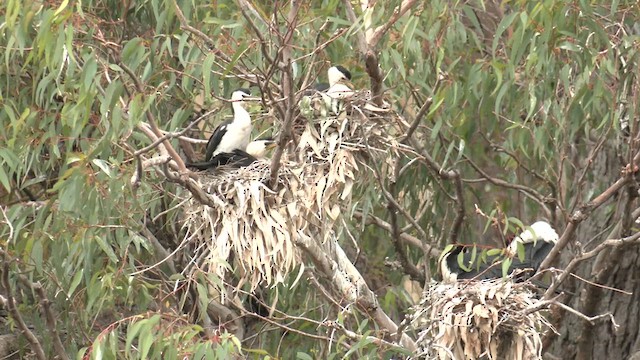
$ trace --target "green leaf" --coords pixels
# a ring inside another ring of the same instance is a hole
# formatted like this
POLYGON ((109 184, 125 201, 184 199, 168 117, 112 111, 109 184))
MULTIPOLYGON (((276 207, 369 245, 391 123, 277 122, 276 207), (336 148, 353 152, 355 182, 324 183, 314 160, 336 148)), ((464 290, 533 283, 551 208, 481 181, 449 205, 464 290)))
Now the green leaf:
POLYGON ((54 17, 58 15, 63 11, 65 10, 69 3, 69 0, 63 0, 62 2, 56 11, 55 10, 54 17))
POLYGON ((101 170, 108 176, 111 178, 113 177, 109 164, 107 161, 100 159, 93 159, 92 162, 95 165, 101 170))
POLYGON ((76 272, 73 277, 71 283, 67 292, 67 298, 71 298, 75 290, 80 283, 84 274, 84 269, 78 269, 80 270, 76 272))
MULTIPOLYGON (((466 265, 464 258, 464 252, 460 252, 457 257, 457 261, 460 268, 467 272, 469 272, 473 269, 470 267, 466 265)), ((472 263, 470 262, 469 262, 470 264, 472 263)))
POLYGON ((214 54, 210 52, 205 59, 202 66, 203 78, 204 89, 205 93, 205 97, 212 93, 211 88, 211 80, 212 70, 213 64, 216 58, 214 54))
POLYGON ((111 246, 105 242, 105 240, 100 236, 95 236, 94 239, 99 246, 103 251, 109 258, 113 263, 119 263, 119 260, 116 255, 111 246))
POLYGON ((519 242, 517 242, 517 254, 520 261, 523 262, 525 259, 525 248, 523 244, 519 242))
POLYGON ((297 352, 296 353, 296 359, 301 360, 313 360, 313 357, 306 353, 304 353, 299 351, 297 352))
POLYGON ((490 249, 488 250, 487 251, 487 255, 490 256, 497 256, 503 253, 503 249, 490 249))
POLYGON ((502 262, 502 276, 505 277, 509 275, 510 271, 509 272, 512 263, 512 259, 507 257, 502 262))
POLYGON ((574 52, 578 52, 582 51, 581 47, 572 42, 568 41, 564 41, 558 46, 560 49, 574 52))
POLYGON ((511 24, 515 18, 515 17, 519 15, 519 12, 515 11, 510 14, 504 17, 503 17, 496 30, 493 41, 492 48, 492 54, 495 59, 496 55, 496 50, 499 43, 502 39, 502 35, 504 32, 511 24))

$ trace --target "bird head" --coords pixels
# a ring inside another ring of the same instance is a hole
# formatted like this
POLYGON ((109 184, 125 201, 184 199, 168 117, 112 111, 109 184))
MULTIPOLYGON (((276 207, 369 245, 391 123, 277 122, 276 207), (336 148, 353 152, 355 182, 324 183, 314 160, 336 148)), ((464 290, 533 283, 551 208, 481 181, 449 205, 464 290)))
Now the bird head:
POLYGON ((514 239, 509 246, 509 251, 513 254, 517 253, 517 247, 518 243, 525 244, 529 243, 533 243, 537 241, 544 241, 548 243, 556 244, 559 238, 557 233, 549 223, 545 221, 537 221, 529 227, 514 239))
POLYGON ((241 108, 245 108, 246 101, 256 101, 260 100, 259 98, 251 97, 251 91, 246 88, 239 88, 232 93, 231 98, 231 102, 234 109, 241 108))
POLYGON ((340 65, 336 65, 338 66, 333 66, 329 68, 327 73, 330 86, 332 86, 342 81, 345 82, 349 82, 351 79, 351 73, 347 69, 340 65))
POLYGON ((277 142, 272 139, 258 139, 260 140, 255 140, 249 143, 246 149, 246 153, 253 156, 257 159, 260 159, 265 157, 267 151, 277 146, 277 142))
POLYGON ((251 96, 251 92, 249 89, 243 88, 239 88, 232 93, 231 97, 231 101, 241 101, 251 96))

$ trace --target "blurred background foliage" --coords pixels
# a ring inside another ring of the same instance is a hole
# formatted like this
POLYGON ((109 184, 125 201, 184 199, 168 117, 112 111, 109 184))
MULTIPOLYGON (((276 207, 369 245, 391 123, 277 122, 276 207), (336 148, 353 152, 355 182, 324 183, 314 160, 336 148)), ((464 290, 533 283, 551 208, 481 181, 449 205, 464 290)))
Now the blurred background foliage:
MULTIPOLYGON (((223 331, 203 337, 202 326, 182 301, 181 289, 173 288, 182 275, 166 263, 136 274, 163 259, 159 244, 170 252, 181 242, 180 207, 176 195, 185 191, 154 171, 146 171, 137 188, 130 185, 138 160, 152 155, 135 153, 152 143, 139 128, 152 116, 163 131, 180 131, 204 111, 222 108, 188 135, 203 140, 230 111, 221 100, 239 86, 256 86, 254 73, 278 93, 281 76, 275 63, 282 44, 271 27, 284 31, 289 2, 237 0, 56 1, 6 0, 0 6, 0 165, 0 200, 3 212, 0 241, 3 252, 3 289, 19 300, 18 310, 39 337, 46 354, 56 353, 38 294, 28 283, 41 285, 56 315, 55 326, 68 358, 225 358, 240 353, 258 358, 347 358, 386 357, 379 345, 348 337, 320 324, 335 317, 356 334, 375 334, 377 329, 364 314, 353 313, 343 320, 340 308, 328 303, 313 283, 302 282, 292 289, 285 284, 269 290, 269 303, 277 296, 278 317, 270 323, 259 319, 254 332, 242 342, 223 331)), ((411 123, 424 102, 432 102, 414 134, 416 155, 402 159, 403 170, 393 183, 394 195, 422 228, 422 232, 401 219, 401 229, 439 250, 452 241, 449 237, 460 203, 453 182, 442 178, 422 161, 421 151, 431 156, 444 171, 455 170, 462 178, 465 219, 456 242, 503 246, 488 222, 513 218, 529 223, 545 217, 562 228, 573 212, 609 186, 636 151, 621 133, 621 120, 630 119, 630 134, 636 134, 638 25, 639 9, 635 1, 438 1, 418 2, 390 28, 376 49, 384 76, 385 100, 411 123)), ((328 64, 341 64, 352 70, 355 88, 368 88, 369 80, 355 37, 369 23, 376 27, 388 21, 399 1, 380 2, 365 13, 354 3, 357 22, 349 21, 345 11, 348 1, 328 0, 302 3, 292 49, 297 87, 306 75, 323 82, 328 64), (313 49, 327 41, 327 46, 311 56, 313 49)), ((342 236, 346 247, 354 247, 346 232, 353 235, 359 251, 349 252, 388 314, 398 323, 420 294, 421 283, 413 288, 401 268, 388 267, 397 254, 387 230, 367 225, 370 214, 388 222, 388 214, 379 184, 364 173, 355 206, 344 213, 354 214, 342 236)), ((277 112, 256 105, 255 134, 279 134, 277 112)), ((170 143, 186 157, 203 153, 203 143, 186 145, 173 137, 170 143)), ((409 248, 412 261, 434 269, 434 258, 425 257, 421 248, 409 248)), ((617 216, 615 205, 603 207, 599 216, 617 216)), ((16 323, 6 317, 4 332, 15 331, 16 323)), ((392 186, 392 179, 384 178, 383 186, 392 186)))

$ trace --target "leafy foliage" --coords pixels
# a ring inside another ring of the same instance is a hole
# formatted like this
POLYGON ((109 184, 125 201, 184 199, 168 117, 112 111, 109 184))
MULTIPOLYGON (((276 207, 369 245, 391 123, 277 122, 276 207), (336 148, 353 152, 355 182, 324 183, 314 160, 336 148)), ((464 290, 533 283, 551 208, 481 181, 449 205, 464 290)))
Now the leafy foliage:
MULTIPOLYGON (((401 279, 429 280, 423 268, 436 269, 438 251, 449 244, 479 242, 481 236, 499 239, 531 220, 547 217, 556 225, 574 221, 577 210, 588 216, 613 195, 605 191, 620 177, 630 185, 638 146, 622 134, 623 127, 635 137, 637 104, 638 12, 636 2, 575 1, 561 0, 496 2, 390 1, 362 10, 348 1, 326 0, 293 5, 277 2, 175 0, 51 2, 10 0, 0 4, 0 47, 4 50, 0 70, 0 174, 2 293, 18 300, 8 327, 22 329, 16 313, 40 335, 57 330, 56 336, 39 338, 45 356, 100 358, 221 358, 254 352, 256 357, 307 358, 374 357, 381 348, 391 354, 403 350, 377 340, 382 326, 363 312, 352 311, 336 293, 334 281, 309 261, 280 285, 266 291, 263 299, 240 291, 235 302, 260 301, 270 308, 271 321, 241 313, 261 323, 247 340, 232 334, 231 318, 216 324, 204 322, 201 310, 217 300, 210 289, 228 286, 229 279, 203 273, 198 289, 185 285, 184 270, 193 250, 183 246, 183 200, 191 191, 167 174, 181 173, 181 159, 197 158, 210 131, 229 114, 224 102, 234 88, 249 85, 259 89, 263 103, 251 109, 257 133, 287 136, 288 96, 324 77, 327 63, 340 63, 352 70, 356 89, 373 89, 384 82, 384 99, 403 120, 389 126, 388 135, 396 138, 403 151, 375 158, 356 175, 351 206, 341 204, 336 236, 371 288, 384 312, 397 324, 416 294, 401 279), (382 35, 367 53, 362 51, 362 43, 376 34, 382 35), (391 272, 384 258, 399 260, 391 272), (289 13, 294 13, 296 26, 291 30, 289 13), (406 14, 395 11, 411 3, 406 14), (293 93, 286 90, 290 74, 293 93), (629 164, 631 172, 618 173, 629 164)), ((597 210, 597 217, 623 221, 631 233, 630 211, 608 204, 597 210)))

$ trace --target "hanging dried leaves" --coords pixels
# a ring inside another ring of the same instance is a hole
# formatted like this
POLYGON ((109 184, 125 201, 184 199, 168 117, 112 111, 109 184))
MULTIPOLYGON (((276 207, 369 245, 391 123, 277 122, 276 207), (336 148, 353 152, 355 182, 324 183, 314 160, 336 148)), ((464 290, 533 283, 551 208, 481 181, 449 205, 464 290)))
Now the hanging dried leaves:
POLYGON ((531 311, 539 301, 530 290, 531 285, 524 283, 514 283, 508 279, 461 282, 451 284, 433 283, 420 304, 416 306, 410 320, 409 328, 417 332, 420 351, 415 358, 426 359, 511 359, 518 360, 541 359, 542 344, 541 335, 544 330, 552 327, 539 311, 531 311))
POLYGON ((363 179, 359 173, 372 156, 394 156, 398 143, 386 128, 393 128, 393 113, 385 111, 379 115, 365 108, 367 101, 355 101, 349 104, 348 110, 337 116, 321 116, 310 118, 300 118, 295 125, 296 143, 283 154, 275 192, 266 186, 270 175, 270 161, 262 160, 240 169, 219 168, 209 173, 203 173, 198 180, 198 186, 205 190, 216 206, 210 207, 190 197, 185 208, 185 224, 189 246, 194 252, 189 272, 210 271, 225 279, 229 263, 240 283, 249 282, 253 290, 261 283, 271 285, 282 282, 301 260, 295 245, 298 238, 312 239, 323 246, 335 233, 336 224, 345 209, 350 209, 354 184, 363 179))

